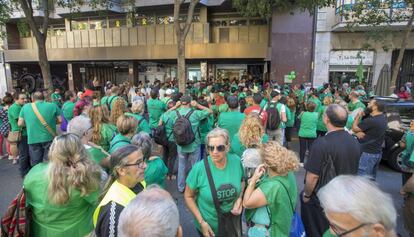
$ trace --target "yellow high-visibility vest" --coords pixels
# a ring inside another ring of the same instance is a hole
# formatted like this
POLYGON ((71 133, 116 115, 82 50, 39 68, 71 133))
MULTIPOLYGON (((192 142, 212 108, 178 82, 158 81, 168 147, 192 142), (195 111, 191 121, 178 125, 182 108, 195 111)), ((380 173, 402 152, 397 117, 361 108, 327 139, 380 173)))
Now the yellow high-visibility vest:
MULTIPOLYGON (((116 180, 111 186, 103 199, 95 210, 93 216, 93 223, 96 228, 96 226, 101 207, 106 205, 110 202, 113 201, 120 205, 124 207, 128 205, 128 204, 136 195, 133 191, 124 185, 120 183, 116 180)), ((141 184, 144 188, 145 190, 146 186, 146 182, 142 180, 141 184)))

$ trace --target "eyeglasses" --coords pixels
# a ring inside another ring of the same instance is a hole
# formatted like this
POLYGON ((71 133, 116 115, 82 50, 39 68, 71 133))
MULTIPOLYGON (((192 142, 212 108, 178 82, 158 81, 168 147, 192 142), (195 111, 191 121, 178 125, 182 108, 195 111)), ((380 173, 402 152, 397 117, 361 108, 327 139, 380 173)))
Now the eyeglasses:
POLYGON ((342 237, 355 231, 369 224, 365 223, 364 223, 357 226, 347 231, 341 233, 341 231, 339 231, 337 226, 332 224, 332 223, 329 222, 329 225, 330 227, 336 235, 338 237, 342 237))
POLYGON ((138 166, 138 168, 144 169, 145 167, 145 162, 144 160, 140 160, 135 163, 131 164, 126 164, 123 166, 138 166))
POLYGON ((215 148, 218 152, 224 152, 226 148, 226 147, 225 145, 213 146, 209 146, 208 144, 207 148, 210 152, 214 152, 215 148))

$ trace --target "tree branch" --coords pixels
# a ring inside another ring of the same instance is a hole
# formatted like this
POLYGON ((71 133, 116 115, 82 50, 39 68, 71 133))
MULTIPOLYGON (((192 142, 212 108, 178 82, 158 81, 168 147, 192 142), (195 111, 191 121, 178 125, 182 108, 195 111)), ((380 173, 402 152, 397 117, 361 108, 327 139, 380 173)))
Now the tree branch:
POLYGON ((42 0, 42 2, 44 14, 42 28, 42 33, 45 35, 47 35, 47 31, 49 24, 49 5, 48 0, 42 0))
POLYGON ((20 5, 24 13, 31 30, 37 40, 42 38, 43 37, 39 29, 38 25, 37 25, 33 16, 33 12, 32 1, 30 0, 19 0, 20 5))
POLYGON ((182 29, 180 25, 179 18, 180 8, 183 1, 184 0, 174 0, 174 26, 177 39, 178 41, 181 36, 182 32, 182 29))
POLYGON ((196 5, 198 4, 199 0, 191 0, 188 10, 187 17, 183 31, 182 37, 184 37, 184 39, 187 35, 191 26, 193 20, 194 10, 196 5))

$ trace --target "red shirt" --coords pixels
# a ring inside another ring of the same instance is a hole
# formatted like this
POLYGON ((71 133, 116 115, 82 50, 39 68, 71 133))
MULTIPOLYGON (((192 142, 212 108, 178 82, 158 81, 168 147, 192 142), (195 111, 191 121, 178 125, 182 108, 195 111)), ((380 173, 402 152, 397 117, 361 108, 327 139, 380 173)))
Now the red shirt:
POLYGON ((262 125, 265 126, 266 124, 266 123, 268 116, 267 112, 263 109, 261 113, 260 112, 260 109, 261 111, 260 105, 254 105, 252 106, 251 106, 245 109, 244 113, 247 115, 253 112, 258 114, 260 113, 260 119, 261 117, 262 121, 262 125))
POLYGON ((400 99, 409 99, 409 93, 406 91, 402 92, 400 92, 397 94, 400 99))

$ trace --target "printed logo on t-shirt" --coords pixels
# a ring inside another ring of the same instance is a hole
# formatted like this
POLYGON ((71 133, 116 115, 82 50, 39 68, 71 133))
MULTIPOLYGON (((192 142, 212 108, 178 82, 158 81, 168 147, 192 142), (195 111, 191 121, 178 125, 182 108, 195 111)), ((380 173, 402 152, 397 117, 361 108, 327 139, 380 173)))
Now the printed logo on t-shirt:
POLYGON ((220 203, 224 203, 233 201, 237 196, 237 192, 235 187, 231 184, 222 184, 217 191, 217 196, 219 200, 220 203))

